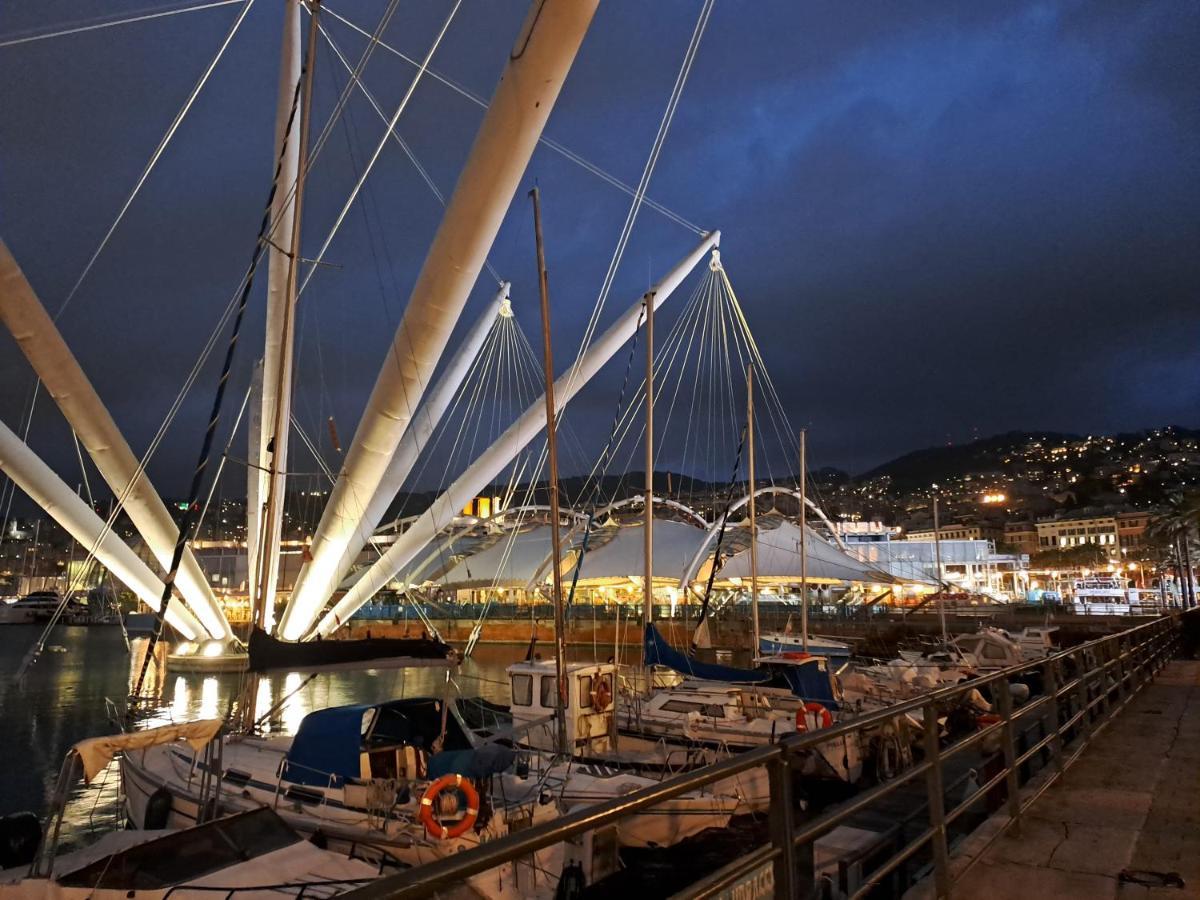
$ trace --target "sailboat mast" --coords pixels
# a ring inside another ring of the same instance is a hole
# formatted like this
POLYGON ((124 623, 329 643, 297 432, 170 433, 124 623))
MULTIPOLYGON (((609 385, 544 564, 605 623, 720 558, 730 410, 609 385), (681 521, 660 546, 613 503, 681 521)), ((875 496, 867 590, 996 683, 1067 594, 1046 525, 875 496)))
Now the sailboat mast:
MULTIPOLYGON (((300 261, 303 199, 308 167, 308 139, 319 28, 320 0, 312 0, 302 81, 299 115, 297 168, 291 213, 287 273, 277 368, 274 379, 273 416, 270 447, 263 448, 268 453, 268 484, 263 525, 259 533, 260 542, 254 624, 261 628, 270 628, 274 623, 273 605, 278 571, 279 548, 286 491, 285 477, 287 436, 290 426, 290 404, 295 312, 300 261)), ((281 103, 286 93, 281 91, 281 103)))
POLYGON ((806 506, 807 502, 806 493, 806 429, 801 429, 800 434, 800 556, 802 607, 801 627, 802 631, 802 649, 806 654, 809 649, 809 596, 807 572, 806 533, 806 506))
POLYGON ((749 516, 750 530, 751 603, 753 640, 751 653, 756 657, 760 651, 760 632, 758 586, 757 539, 755 488, 754 401, 754 373, 753 364, 748 364, 747 369, 747 428, 749 516))
POLYGON ((654 501, 653 493, 654 447, 654 293, 645 294, 645 325, 646 359, 645 393, 646 411, 644 531, 644 624, 649 625, 653 618, 653 523, 654 501))
POLYGON ((555 654, 557 689, 556 696, 557 752, 565 755, 568 751, 566 714, 568 698, 565 619, 563 604, 561 569, 561 543, 559 524, 558 470, 553 365, 549 313, 548 279, 545 259, 540 207, 540 192, 535 186, 530 193, 533 204, 542 327, 547 440, 547 455, 549 471, 549 501, 551 516, 552 570, 553 602, 555 622, 555 654))
POLYGON ((939 619, 943 643, 948 643, 948 636, 945 615, 945 597, 940 547, 939 502, 938 496, 935 494, 933 498, 933 523, 935 550, 935 570, 939 596, 938 603, 939 619))

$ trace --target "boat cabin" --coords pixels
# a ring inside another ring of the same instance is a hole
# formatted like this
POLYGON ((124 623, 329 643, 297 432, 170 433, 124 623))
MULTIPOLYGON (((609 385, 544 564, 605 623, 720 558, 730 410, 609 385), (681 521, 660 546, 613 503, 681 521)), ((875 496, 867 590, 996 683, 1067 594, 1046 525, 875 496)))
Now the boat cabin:
POLYGON ((314 711, 304 717, 281 766, 280 776, 295 784, 325 787, 342 786, 348 781, 364 781, 376 779, 416 779, 426 777, 430 755, 439 751, 468 749, 470 745, 454 717, 443 716, 443 701, 432 698, 414 698, 367 705, 333 707, 314 711), (442 735, 444 718, 446 732, 442 735))
MULTIPOLYGON (((610 663, 576 663, 567 663, 568 697, 566 707, 567 734, 574 747, 600 752, 611 749, 615 688, 615 666, 610 663)), ((512 698, 511 712, 514 734, 521 742, 538 749, 554 750, 557 730, 555 724, 557 681, 556 667, 553 660, 535 660, 516 663, 508 668, 512 698)))

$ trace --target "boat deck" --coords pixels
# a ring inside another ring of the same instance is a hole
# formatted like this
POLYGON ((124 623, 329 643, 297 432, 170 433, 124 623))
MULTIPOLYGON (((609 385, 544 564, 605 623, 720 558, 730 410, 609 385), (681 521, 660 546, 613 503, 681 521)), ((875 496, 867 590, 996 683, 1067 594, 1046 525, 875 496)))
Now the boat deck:
MULTIPOLYGON (((985 825, 953 854, 951 870, 965 873, 955 884, 952 897, 976 900, 1027 900, 1034 897, 1085 898, 1089 900, 1200 897, 1200 710, 1200 661, 1173 661, 1103 730, 1059 782, 1048 789, 1021 818, 1019 834, 1009 832, 987 843, 996 832, 985 825)), ((928 880, 907 893, 909 898, 933 897, 932 883, 928 880)))

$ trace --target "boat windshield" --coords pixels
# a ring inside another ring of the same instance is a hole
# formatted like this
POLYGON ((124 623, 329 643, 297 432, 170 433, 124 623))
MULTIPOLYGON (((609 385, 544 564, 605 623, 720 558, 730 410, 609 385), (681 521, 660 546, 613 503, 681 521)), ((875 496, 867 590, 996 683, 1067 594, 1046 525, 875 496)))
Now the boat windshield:
POLYGON ((132 891, 160 889, 193 881, 207 875, 297 843, 301 838, 270 809, 260 808, 173 833, 98 860, 58 879, 60 886, 132 891))

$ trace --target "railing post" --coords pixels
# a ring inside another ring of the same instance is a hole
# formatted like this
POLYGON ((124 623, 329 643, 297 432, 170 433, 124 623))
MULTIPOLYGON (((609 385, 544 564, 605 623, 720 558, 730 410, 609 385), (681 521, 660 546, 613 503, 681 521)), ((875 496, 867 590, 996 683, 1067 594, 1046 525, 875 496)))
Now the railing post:
POLYGON ((1060 776, 1064 770, 1062 751, 1062 738, 1060 713, 1058 695, 1059 689, 1058 666, 1056 662, 1052 660, 1044 666, 1043 683, 1043 688, 1048 698, 1049 715, 1053 725, 1053 736, 1050 744, 1055 767, 1060 776))
POLYGON ((1012 835, 1020 835, 1020 814, 1019 779, 1017 769, 1014 730, 1012 718, 1012 702, 1011 689, 1007 680, 996 681, 997 698, 1002 721, 1003 741, 1002 745, 1006 775, 1006 790, 1009 815, 1012 820, 1011 831, 1012 835))
POLYGON ((774 860, 774 884, 775 896, 781 900, 792 900, 800 895, 797 890, 795 843, 793 839, 794 831, 792 778, 789 753, 786 747, 781 747, 781 753, 767 764, 770 798, 768 827, 770 839, 779 856, 774 860))
POLYGON ((927 703, 923 712, 924 747, 926 759, 930 764, 926 778, 927 785, 929 820, 932 831, 931 843, 933 856, 936 895, 939 900, 950 897, 951 889, 944 807, 944 796, 937 710, 933 703, 927 703))
POLYGON ((1082 714, 1080 721, 1081 741, 1081 747, 1089 743, 1092 735, 1090 701, 1090 689, 1091 671, 1088 666, 1086 653, 1078 653, 1076 657, 1076 664, 1079 675, 1079 690, 1082 714))

